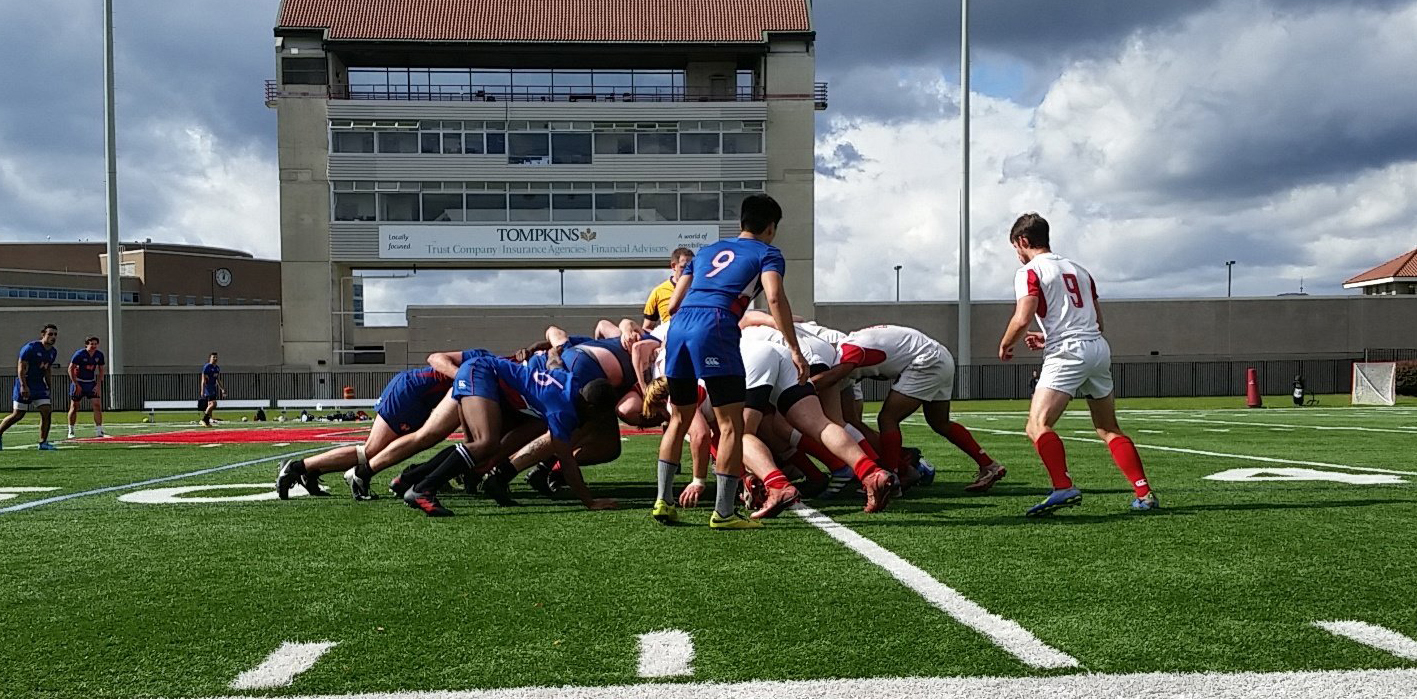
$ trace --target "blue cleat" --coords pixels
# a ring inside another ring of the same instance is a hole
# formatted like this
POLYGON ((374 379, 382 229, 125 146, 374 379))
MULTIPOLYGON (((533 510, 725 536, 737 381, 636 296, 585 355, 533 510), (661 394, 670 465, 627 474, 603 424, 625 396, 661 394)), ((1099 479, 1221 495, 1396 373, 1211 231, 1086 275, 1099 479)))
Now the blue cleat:
POLYGON ((38 450, 45 451, 52 451, 58 449, 54 445, 47 441, 43 441, 38 444, 38 450))
POLYGON ((1134 499, 1130 506, 1132 510, 1141 511, 1152 511, 1160 509, 1158 499, 1154 492, 1150 492, 1145 496, 1134 499))
POLYGON ((1069 488, 1064 490, 1055 490, 1042 502, 1032 507, 1026 511, 1025 516, 1034 517, 1048 515, 1060 509, 1080 505, 1082 498, 1081 492, 1076 488, 1069 488))

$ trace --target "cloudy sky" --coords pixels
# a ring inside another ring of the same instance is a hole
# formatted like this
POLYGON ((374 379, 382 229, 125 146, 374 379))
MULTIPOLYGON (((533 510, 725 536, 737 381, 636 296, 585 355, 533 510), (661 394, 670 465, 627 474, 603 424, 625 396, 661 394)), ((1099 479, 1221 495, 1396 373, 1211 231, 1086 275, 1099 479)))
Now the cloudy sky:
MULTIPOLYGON (((1006 243, 1007 226, 1018 213, 1036 209, 1053 222, 1055 247, 1090 266, 1106 297, 1224 295, 1226 260, 1236 260, 1236 295, 1271 295, 1284 292, 1341 293, 1341 280, 1417 245, 1417 2, 1409 0, 1000 0, 974 4, 973 185, 974 297, 1007 298, 1015 262, 1006 243)), ((831 107, 817 122, 817 296, 823 300, 884 300, 894 295, 889 267, 902 263, 905 301, 956 297, 959 160, 958 7, 942 0, 816 0, 818 78, 831 82, 831 107)), ((117 0, 122 237, 213 244, 278 256, 274 114, 263 105, 262 81, 273 74, 272 32, 277 1, 117 0)), ((0 240, 102 240, 104 233, 101 1, 0 2, 0 240)), ((508 294, 508 272, 429 276, 370 284, 370 304, 397 321, 404 299, 440 295, 452 302, 558 302, 556 273, 517 273, 518 300, 508 294)), ((567 273, 567 300, 634 303, 659 273, 567 273)))

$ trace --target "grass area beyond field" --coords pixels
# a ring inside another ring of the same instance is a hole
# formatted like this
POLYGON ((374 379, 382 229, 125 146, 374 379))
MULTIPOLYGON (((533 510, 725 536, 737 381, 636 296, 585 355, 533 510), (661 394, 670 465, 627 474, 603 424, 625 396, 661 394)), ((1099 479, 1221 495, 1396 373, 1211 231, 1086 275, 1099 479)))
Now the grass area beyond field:
MULTIPOLYGON (((1417 400, 1392 408, 1349 408, 1346 396, 1322 397, 1318 408, 1296 409, 1282 396, 1266 398, 1267 410, 1243 410, 1243 398, 1121 401, 1123 427, 1136 439, 1164 510, 1144 515, 1126 509, 1132 495, 1081 411, 1068 412, 1059 425, 1084 502, 1049 519, 1029 520, 1020 515, 1049 489, 1047 478, 1022 430, 1022 401, 959 402, 955 413, 1010 474, 987 495, 963 493, 975 465, 913 417, 904 438, 938 468, 936 484, 912 491, 881 515, 862 514, 859 501, 808 505, 1045 645, 1076 660, 1078 668, 1043 669, 943 611, 882 567, 792 512, 753 532, 711 532, 704 507, 684 513, 688 526, 664 528, 649 520, 656 436, 629 436, 618 462, 586 469, 593 489, 621 502, 618 511, 587 512, 576 502, 540 498, 518 480, 513 490, 524 506, 505 509, 458 493, 444 499, 459 517, 429 520, 386 494, 390 471, 376 478, 377 502, 353 503, 336 473, 324 478, 336 497, 203 502, 190 499, 267 494, 280 456, 329 446, 309 443, 146 444, 142 442, 66 442, 58 452, 36 452, 33 417, 5 435, 0 470, 0 696, 60 698, 209 696, 244 693, 230 684, 286 643, 335 643, 288 685, 259 694, 297 695, 643 684, 639 635, 677 629, 693 640, 692 673, 671 681, 743 682, 894 677, 1034 677, 1151 672, 1273 672, 1412 668, 1413 661, 1317 628, 1315 621, 1359 621, 1417 638, 1417 545, 1410 534, 1417 515, 1417 400), (244 485, 161 496, 155 489, 244 485)), ((117 413, 107 419, 113 435, 195 430, 192 414, 160 414, 158 424, 141 424, 142 413, 117 413)), ((239 422, 242 412, 223 410, 224 430, 273 427, 239 422)))

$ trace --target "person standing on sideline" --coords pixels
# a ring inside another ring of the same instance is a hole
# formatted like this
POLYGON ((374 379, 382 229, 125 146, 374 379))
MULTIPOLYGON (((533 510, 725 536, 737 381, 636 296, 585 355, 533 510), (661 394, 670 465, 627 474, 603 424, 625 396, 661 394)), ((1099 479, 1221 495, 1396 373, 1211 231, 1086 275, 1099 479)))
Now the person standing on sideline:
POLYGON ((95 335, 85 339, 85 347, 78 350, 72 355, 68 368, 68 372, 71 383, 71 393, 68 414, 68 439, 74 439, 76 422, 80 404, 83 399, 90 399, 96 437, 103 437, 101 387, 105 375, 106 365, 104 354, 99 348, 100 340, 95 335))
POLYGON ((1044 350, 1044 361, 1027 420, 1027 431, 1052 481, 1053 491, 1044 501, 1028 510, 1026 516, 1040 516, 1081 503, 1081 495, 1069 476, 1064 444, 1053 428, 1074 395, 1086 397, 1097 434, 1106 444, 1114 461, 1134 489, 1133 510, 1153 510, 1159 507, 1156 495, 1152 492, 1135 445, 1121 430, 1116 420, 1110 348, 1102 333, 1103 320, 1094 279, 1084 267, 1051 251, 1048 222, 1036 213, 1027 213, 1017 219, 1010 232, 1010 240, 1022 266, 1015 276, 1016 309, 999 344, 998 357, 1003 362, 1011 361, 1015 344, 1022 338, 1030 349, 1044 350), (1043 329, 1041 333, 1027 331, 1035 315, 1043 329))
POLYGON ((199 409, 203 414, 201 421, 207 428, 212 426, 211 420, 219 398, 224 398, 226 394, 220 378, 221 371, 218 365, 218 352, 212 352, 209 356, 209 360, 202 370, 200 380, 200 388, 199 409))
POLYGON ((57 325, 47 323, 42 329, 39 339, 25 344, 18 353, 17 376, 12 393, 13 410, 11 414, 0 421, 0 436, 13 425, 20 421, 29 410, 38 410, 41 416, 39 450, 57 450, 48 440, 51 423, 51 368, 57 357, 57 351, 54 346, 57 340, 57 325))
POLYGON ((680 247, 672 252, 670 264, 671 274, 668 279, 652 289, 645 305, 643 329, 647 332, 652 330, 658 325, 669 321, 671 315, 669 303, 674 291, 676 283, 687 265, 691 263, 694 258, 694 252, 688 248, 680 247))

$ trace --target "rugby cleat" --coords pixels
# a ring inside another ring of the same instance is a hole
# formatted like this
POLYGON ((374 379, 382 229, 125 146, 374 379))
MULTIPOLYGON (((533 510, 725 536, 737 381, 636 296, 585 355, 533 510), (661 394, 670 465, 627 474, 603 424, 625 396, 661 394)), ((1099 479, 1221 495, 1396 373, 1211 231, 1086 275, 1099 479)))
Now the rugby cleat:
POLYGON ((876 513, 884 510, 897 491, 897 476, 883 469, 878 469, 866 475, 862 483, 866 496, 866 504, 862 511, 869 513, 876 513))
POLYGON ((1132 510, 1141 511, 1151 511, 1160 509, 1158 498, 1154 492, 1150 492, 1145 496, 1134 499, 1130 506, 1132 510))
POLYGON ((740 509, 728 517, 720 517, 715 511, 711 516, 709 526, 712 529, 734 530, 745 529, 756 529, 764 527, 762 522, 746 517, 740 509))
POLYGON ((800 492, 794 487, 790 485, 779 489, 768 489, 765 499, 760 508, 750 514, 750 518, 757 520, 777 517, 782 511, 801 500, 800 492))
POLYGON ((285 500, 289 498, 289 491, 292 486, 296 485, 305 474, 304 466, 298 460, 288 460, 283 462, 279 468, 275 487, 279 498, 285 500))
POLYGON ((767 499, 767 489, 763 481, 752 475, 745 473, 741 481, 742 487, 739 495, 745 509, 756 510, 761 507, 767 499))
POLYGON ((550 483, 550 477, 552 473, 552 469, 544 463, 538 463, 531 469, 527 473, 524 478, 527 485, 537 492, 549 498, 554 496, 554 491, 550 483))
POLYGON ((430 493, 423 493, 410 489, 404 495, 402 499, 409 506, 423 512, 429 517, 444 517, 453 516, 454 512, 442 506, 434 494, 430 493))
POLYGON ((987 467, 981 470, 974 481, 964 487, 965 492, 984 492, 993 487, 993 485, 1004 478, 1007 472, 1005 468, 997 462, 993 462, 987 467))
POLYGON ((844 468, 841 473, 832 473, 825 490, 817 496, 818 499, 825 500, 830 500, 839 496, 842 492, 847 490, 852 483, 856 482, 856 478, 853 472, 848 468, 844 468))
POLYGON ((401 476, 397 476, 389 483, 389 489, 396 497, 403 498, 406 493, 410 488, 411 484, 404 483, 401 476))
POLYGON ((486 475, 482 480, 481 487, 485 495, 502 507, 514 507, 520 505, 511 496, 508 482, 494 470, 486 475))
POLYGON ((51 443, 47 441, 43 441, 38 444, 38 450, 44 451, 48 451, 57 450, 57 447, 51 443))
POLYGON ((76 433, 72 429, 67 432, 66 440, 71 440, 76 439, 76 433))
POLYGON ((674 506, 661 499, 656 501, 652 509, 650 514, 653 519, 658 522, 665 525, 671 525, 679 523, 679 518, 678 509, 674 506))
POLYGON ((1042 502, 1026 510, 1025 517, 1035 517, 1048 515, 1060 509, 1079 505, 1082 500, 1082 493, 1076 488, 1070 488, 1063 490, 1055 490, 1042 502))
POLYGON ((299 481, 301 486, 306 490, 309 495, 319 497, 325 497, 330 496, 330 492, 320 483, 319 475, 306 471, 301 474, 299 481))
POLYGON ((370 485, 370 481, 359 477, 356 472, 357 468, 350 468, 344 472, 343 477, 351 492, 352 496, 355 501, 368 501, 377 499, 377 496, 371 492, 370 485))

